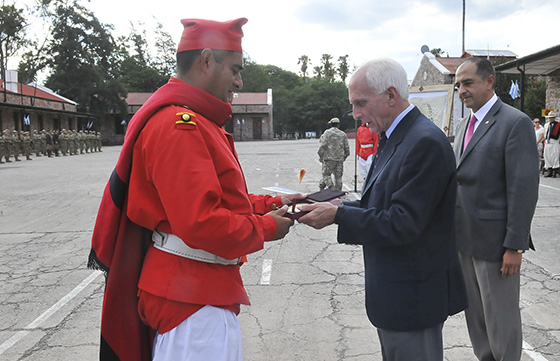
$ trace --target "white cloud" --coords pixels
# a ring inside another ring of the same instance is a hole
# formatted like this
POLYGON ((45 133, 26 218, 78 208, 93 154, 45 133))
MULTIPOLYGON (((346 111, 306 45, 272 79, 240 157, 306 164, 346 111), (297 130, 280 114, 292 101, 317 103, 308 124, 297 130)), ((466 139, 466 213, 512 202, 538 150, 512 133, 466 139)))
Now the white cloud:
MULTIPOLYGON (((460 56, 462 47, 462 1, 434 0, 273 0, 266 1, 254 0, 231 1, 219 0, 200 2, 191 1, 163 0, 141 3, 129 0, 93 0, 81 2, 85 7, 89 7, 101 22, 115 24, 115 34, 129 34, 130 22, 142 21, 148 24, 154 24, 154 17, 164 25, 164 29, 171 34, 175 41, 179 40, 182 29, 180 18, 205 18, 217 20, 227 20, 245 16, 250 20, 244 27, 244 48, 253 60, 261 64, 271 64, 298 73, 297 59, 302 55, 309 55, 313 66, 319 65, 322 54, 327 53, 337 60, 339 56, 348 54, 350 63, 358 65, 374 57, 389 56, 402 63, 411 79, 415 75, 422 57, 420 46, 427 45, 431 48, 440 48, 451 56, 460 56)), ((555 18, 560 12, 560 0, 520 0, 513 3, 509 0, 466 0, 466 21, 465 48, 470 49, 483 49, 510 50, 521 57, 560 44, 560 33, 555 18)))

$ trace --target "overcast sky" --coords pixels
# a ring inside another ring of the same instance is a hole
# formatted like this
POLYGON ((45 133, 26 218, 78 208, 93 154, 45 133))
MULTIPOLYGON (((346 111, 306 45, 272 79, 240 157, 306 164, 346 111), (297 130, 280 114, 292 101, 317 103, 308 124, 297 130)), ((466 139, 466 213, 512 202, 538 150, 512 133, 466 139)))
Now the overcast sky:
MULTIPOLYGON (((414 76, 422 59, 421 47, 440 48, 451 57, 460 57, 462 48, 462 0, 216 0, 163 0, 149 1, 115 0, 84 0, 81 4, 90 8, 101 22, 113 24, 117 35, 127 35, 130 30, 130 21, 152 24, 156 18, 177 43, 182 30, 181 18, 203 18, 222 21, 243 17, 250 19, 244 27, 243 47, 250 57, 259 64, 271 64, 295 72, 299 71, 298 58, 305 54, 311 58, 311 68, 320 64, 321 54, 328 53, 336 61, 339 56, 349 55, 350 65, 359 65, 370 59, 378 57, 392 57, 404 66, 411 80, 414 76)), ((560 0, 466 0, 465 49, 509 50, 521 57, 560 44, 560 0)))

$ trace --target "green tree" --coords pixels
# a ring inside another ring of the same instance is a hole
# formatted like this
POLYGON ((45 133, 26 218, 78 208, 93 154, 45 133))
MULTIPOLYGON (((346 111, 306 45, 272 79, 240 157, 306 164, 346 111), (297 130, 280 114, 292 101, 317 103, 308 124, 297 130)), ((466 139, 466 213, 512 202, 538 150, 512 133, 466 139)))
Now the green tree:
POLYGON ((45 64, 50 71, 45 85, 62 95, 79 102, 78 110, 101 115, 107 114, 113 111, 126 115, 127 111, 125 102, 126 92, 118 80, 118 60, 115 56, 117 48, 111 34, 112 26, 100 23, 93 13, 79 4, 78 0, 67 2, 63 0, 43 0, 44 16, 53 23, 52 38, 47 46, 45 64))
POLYGON ((300 72, 301 75, 304 80, 307 78, 307 74, 308 66, 312 64, 311 63, 309 57, 306 55, 302 55, 298 60, 298 65, 301 65, 300 72))
POLYGON ((444 51, 440 48, 433 48, 435 49, 431 49, 430 52, 431 53, 435 56, 437 57, 441 57, 444 53, 444 51))
POLYGON ((345 81, 348 76, 350 71, 348 63, 348 59, 349 55, 343 55, 345 56, 340 56, 338 59, 338 64, 339 64, 337 72, 342 82, 346 82, 345 81))
POLYGON ((312 69, 314 70, 315 78, 318 79, 324 78, 323 77, 324 73, 323 71, 323 67, 321 66, 316 66, 312 69))
POLYGON ((275 131, 279 134, 284 134, 288 133, 314 131, 320 134, 326 129, 328 120, 335 116, 341 117, 349 107, 347 95, 348 90, 345 84, 341 82, 334 82, 324 79, 313 79, 293 89, 287 90, 287 94, 282 94, 285 98, 284 103, 280 104, 274 103, 275 115, 275 131))
POLYGON ((155 48, 157 52, 151 63, 152 66, 160 72, 164 77, 168 78, 176 73, 176 56, 177 46, 170 34, 163 29, 163 25, 159 22, 157 22, 155 33, 156 38, 155 41, 155 48))
POLYGON ((333 57, 329 54, 323 54, 321 58, 321 61, 324 78, 330 81, 334 81, 335 73, 336 72, 333 65, 331 61, 333 57))
POLYGON ((524 112, 532 119, 537 117, 542 119, 542 109, 546 108, 546 92, 547 84, 546 80, 535 77, 530 76, 525 83, 526 89, 525 97, 524 102, 524 112))
POLYGON ((0 78, 6 79, 7 64, 9 59, 24 47, 29 41, 25 38, 25 28, 27 23, 23 14, 23 9, 18 9, 13 5, 2 5, 0 8, 0 78))

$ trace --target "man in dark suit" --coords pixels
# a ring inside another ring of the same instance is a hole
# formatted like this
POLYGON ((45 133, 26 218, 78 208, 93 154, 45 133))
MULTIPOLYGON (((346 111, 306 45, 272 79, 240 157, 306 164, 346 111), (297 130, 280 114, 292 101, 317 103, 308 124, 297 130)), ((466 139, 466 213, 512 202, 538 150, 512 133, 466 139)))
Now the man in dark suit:
POLYGON ((350 80, 349 95, 354 117, 368 124, 370 131, 381 133, 378 149, 364 186, 361 201, 347 202, 339 206, 328 203, 318 203, 305 206, 300 209, 311 212, 300 218, 300 222, 319 229, 333 223, 338 224, 338 242, 349 244, 362 244, 365 268, 366 308, 370 321, 377 327, 384 361, 443 361, 442 326, 448 316, 461 311, 467 306, 466 294, 455 243, 454 218, 456 187, 455 161, 450 143, 440 129, 408 102, 408 89, 406 71, 392 59, 375 59, 359 68, 350 80))
POLYGON ((520 360, 522 348, 521 320, 519 306, 520 272, 522 253, 531 246, 529 231, 538 196, 539 164, 531 118, 518 110, 502 102, 494 93, 495 72, 489 60, 474 57, 466 59, 458 69, 456 76, 456 87, 464 105, 472 110, 471 114, 458 125, 454 146, 457 168, 458 187, 457 192, 456 225, 458 247, 468 292, 469 306, 465 313, 469 332, 474 352, 479 360, 488 361, 500 360, 511 361, 520 360))

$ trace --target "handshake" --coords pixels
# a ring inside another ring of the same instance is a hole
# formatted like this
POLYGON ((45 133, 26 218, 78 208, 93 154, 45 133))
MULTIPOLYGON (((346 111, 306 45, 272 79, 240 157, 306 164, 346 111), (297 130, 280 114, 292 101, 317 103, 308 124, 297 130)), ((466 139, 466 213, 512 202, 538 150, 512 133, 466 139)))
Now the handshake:
POLYGON ((338 207, 343 202, 338 198, 346 193, 333 189, 328 189, 308 195, 303 195, 298 193, 285 195, 280 196, 284 207, 268 213, 276 222, 277 230, 273 240, 277 240, 283 238, 289 231, 295 220, 308 225, 316 229, 320 229, 333 223, 338 207))

